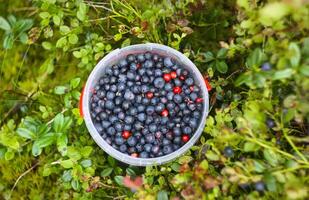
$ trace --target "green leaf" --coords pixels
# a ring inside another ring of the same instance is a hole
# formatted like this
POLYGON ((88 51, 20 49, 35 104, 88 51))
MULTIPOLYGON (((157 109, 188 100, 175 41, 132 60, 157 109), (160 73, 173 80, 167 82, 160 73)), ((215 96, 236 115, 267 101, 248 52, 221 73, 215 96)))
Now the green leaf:
POLYGON ((66 170, 63 172, 62 179, 64 182, 68 182, 72 180, 71 170, 66 170))
POLYGON ((131 43, 131 42, 130 38, 125 39, 122 43, 121 46, 121 47, 125 47, 130 45, 131 43))
POLYGON ((85 158, 89 157, 89 156, 92 152, 93 151, 93 147, 89 146, 86 146, 82 148, 80 154, 81 152, 81 155, 85 158))
POLYGON ((79 38, 78 37, 76 34, 70 34, 68 39, 70 44, 77 44, 79 38))
POLYGON ((21 33, 19 37, 21 43, 26 44, 28 41, 28 35, 25 33, 21 33))
POLYGON ((46 134, 36 140, 34 144, 35 144, 40 148, 42 148, 50 145, 54 142, 55 138, 54 134, 53 133, 50 133, 46 134))
POLYGON ((125 177, 121 176, 115 176, 114 179, 117 184, 123 186, 123 178, 125 177))
POLYGON ((299 48, 297 44, 295 43, 291 43, 289 46, 289 50, 291 54, 290 55, 290 62, 292 66, 293 67, 297 67, 299 64, 301 57, 301 53, 299 48))
POLYGON ((43 175, 42 173, 43 177, 49 176, 50 175, 52 171, 51 172, 51 168, 46 165, 45 164, 43 171, 43 175))
POLYGON ((72 160, 70 159, 66 160, 64 160, 60 162, 60 165, 63 167, 67 169, 72 168, 74 164, 72 160))
POLYGON ((248 0, 237 0, 237 5, 245 9, 245 10, 249 9, 249 4, 248 0))
POLYGON ((128 168, 127 167, 126 172, 129 176, 136 176, 136 174, 134 170, 130 168, 128 168))
POLYGON ((113 157, 109 156, 108 157, 108 162, 110 165, 110 166, 114 167, 116 165, 116 161, 113 157))
POLYGON ((206 156, 209 160, 214 161, 218 161, 219 159, 219 155, 217 155, 214 151, 208 150, 206 154, 206 156))
POLYGON ((80 188, 80 184, 78 180, 72 180, 71 183, 72 188, 76 191, 78 191, 80 188))
POLYGON ((180 164, 176 163, 175 161, 171 166, 171 167, 175 172, 179 172, 180 168, 180 164))
POLYGON ((4 156, 5 160, 7 160, 8 161, 13 159, 15 155, 16 154, 12 151, 7 151, 4 156))
POLYGON ((287 4, 283 2, 274 2, 266 4, 266 6, 261 9, 260 8, 259 14, 260 22, 264 25, 269 26, 278 21, 289 13, 289 9, 290 10, 287 4))
POLYGON ((228 68, 227 64, 223 61, 216 61, 216 69, 221 73, 226 73, 228 69, 228 68))
POLYGON ((234 84, 237 86, 239 86, 243 84, 248 83, 251 78, 252 78, 251 75, 252 74, 245 73, 243 74, 241 74, 236 80, 234 84))
POLYGON ((77 160, 81 159, 81 157, 82 157, 80 153, 75 147, 71 146, 69 148, 68 146, 67 155, 68 157, 72 159, 77 160))
POLYGON ((268 162, 270 165, 274 167, 277 166, 280 161, 280 155, 271 150, 267 149, 266 149, 262 152, 264 153, 264 157, 268 162))
POLYGON ((59 48, 60 48, 64 47, 67 43, 67 39, 64 35, 64 37, 62 37, 59 39, 58 40, 56 43, 56 47, 59 48))
POLYGON ((108 176, 112 173, 113 169, 114 168, 109 167, 111 168, 107 168, 105 169, 101 172, 101 176, 104 177, 108 176))
POLYGON ((53 17, 53 21, 56 26, 59 26, 61 22, 61 20, 59 16, 55 15, 53 17))
POLYGON ((64 115, 62 113, 58 113, 55 117, 53 123, 53 129, 56 131, 54 132, 60 133, 64 124, 64 115))
POLYGON ((288 69, 280 70, 281 71, 276 71, 272 77, 273 80, 285 79, 286 78, 291 78, 291 77, 293 74, 293 70, 289 68, 288 69))
POLYGON ((13 34, 9 34, 4 37, 3 46, 4 49, 11 49, 13 46, 14 41, 13 34))
POLYGON ((75 78, 70 81, 70 85, 72 89, 75 89, 79 84, 81 79, 77 77, 78 78, 75 78))
POLYGON ((19 135, 22 137, 29 139, 34 139, 36 137, 35 133, 32 132, 32 131, 25 128, 18 128, 16 131, 18 134, 19 135))
POLYGON ((114 40, 117 41, 121 40, 122 36, 122 35, 123 34, 119 33, 115 35, 114 36, 114 40))
POLYGON ((247 152, 253 152, 259 149, 259 146, 257 144, 250 142, 246 142, 244 145, 244 151, 247 152))
POLYGON ((67 90, 67 87, 65 86, 56 86, 54 90, 54 93, 60 95, 65 94, 67 90))
POLYGON ((67 153, 67 147, 68 139, 66 134, 63 134, 57 138, 57 148, 59 152, 60 152, 62 156, 65 156, 67 153))
POLYGON ((46 19, 50 17, 50 14, 47 12, 43 12, 39 13, 39 15, 42 19, 46 19))
POLYGON ((7 31, 10 31, 11 30, 11 26, 10 25, 5 18, 4 18, 0 16, 0 29, 7 31))
POLYGON ((43 44, 42 45, 44 49, 49 50, 52 48, 52 44, 50 42, 45 41, 41 43, 43 44))
POLYGON ((300 73, 306 76, 309 76, 309 65, 304 65, 306 66, 301 66, 300 69, 300 73))
POLYGON ((246 61, 246 65, 247 64, 249 68, 257 67, 261 65, 263 61, 265 56, 260 48, 256 48, 253 52, 251 52, 246 61))
POLYGON ((70 32, 70 28, 68 27, 69 26, 64 25, 60 26, 60 33, 63 35, 65 35, 69 33, 70 32))
POLYGON ((168 195, 166 191, 164 190, 162 190, 158 192, 157 196, 157 200, 168 200, 168 195))
POLYGON ((90 167, 92 165, 92 161, 88 159, 81 161, 80 165, 81 164, 84 168, 90 167))
POLYGON ((259 173, 260 173, 264 172, 266 168, 263 163, 262 161, 254 160, 254 170, 259 173))
POLYGON ((204 54, 205 60, 205 62, 209 62, 215 59, 213 53, 209 51, 204 54))
POLYGON ((41 154, 42 150, 35 142, 32 147, 32 155, 36 157, 37 156, 41 154))
POLYGON ((74 51, 73 54, 73 56, 77 58, 81 58, 82 57, 82 53, 79 51, 74 51))
POLYGON ((87 7, 85 3, 81 3, 80 2, 79 7, 77 14, 77 18, 81 21, 85 21, 86 17, 87 7))
POLYGON ((217 56, 217 58, 222 59, 224 59, 225 58, 227 53, 227 49, 226 48, 222 48, 218 51, 217 56))

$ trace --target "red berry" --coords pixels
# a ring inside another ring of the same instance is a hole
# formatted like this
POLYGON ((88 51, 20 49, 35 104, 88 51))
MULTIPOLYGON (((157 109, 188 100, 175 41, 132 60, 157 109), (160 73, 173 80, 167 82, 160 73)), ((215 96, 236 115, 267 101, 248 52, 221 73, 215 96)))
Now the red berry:
POLYGON ((167 117, 169 113, 167 109, 165 109, 161 112, 161 116, 166 117, 167 117))
POLYGON ((177 86, 176 85, 173 89, 173 92, 176 94, 180 94, 182 91, 181 87, 177 86))
POLYGON ((137 63, 136 65, 138 69, 139 68, 141 67, 141 63, 137 63))
POLYGON ((184 79, 185 81, 185 77, 184 76, 180 76, 179 79, 183 81, 184 79))
POLYGON ((138 153, 132 153, 131 156, 137 158, 138 157, 138 153))
POLYGON ((171 76, 168 72, 168 74, 164 74, 163 77, 163 79, 167 82, 169 82, 171 80, 171 76))
POLYGON ((197 98, 196 101, 196 103, 202 103, 203 102, 203 98, 197 98))
POLYGON ((194 91, 194 86, 192 84, 189 88, 191 92, 194 91))
POLYGON ((177 77, 177 73, 174 71, 173 70, 170 74, 172 79, 175 79, 177 77))
POLYGON ((129 131, 125 130, 124 132, 123 130, 122 136, 124 139, 128 139, 131 135, 131 133, 129 131))
POLYGON ((146 95, 147 98, 150 99, 155 95, 151 92, 147 92, 146 95))
POLYGON ((182 141, 184 142, 188 142, 190 138, 189 135, 185 134, 183 135, 182 136, 182 141))

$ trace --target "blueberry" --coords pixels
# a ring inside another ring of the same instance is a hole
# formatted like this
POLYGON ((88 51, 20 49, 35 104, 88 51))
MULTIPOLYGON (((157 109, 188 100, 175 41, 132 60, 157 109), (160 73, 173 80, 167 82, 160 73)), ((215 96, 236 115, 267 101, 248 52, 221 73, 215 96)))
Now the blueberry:
POLYGON ((174 144, 181 144, 182 140, 181 137, 177 136, 179 137, 175 137, 173 141, 174 144))
POLYGON ((110 145, 111 145, 112 141, 113 140, 109 137, 106 137, 105 141, 110 145))
POLYGON ((233 149, 229 146, 228 146, 224 148, 224 155, 227 157, 233 157, 234 155, 234 153, 233 149))
POLYGON ((149 133, 149 129, 146 127, 142 130, 142 134, 143 134, 145 135, 149 133))
POLYGON ((140 68, 138 71, 139 75, 143 76, 146 72, 146 69, 144 68, 140 68))
POLYGON ((135 56, 131 54, 127 55, 127 56, 126 60, 131 63, 132 62, 136 61, 135 60, 135 56))
POLYGON ((170 140, 169 140, 166 138, 164 138, 162 142, 163 145, 167 145, 171 143, 170 140))
POLYGON ((139 104, 137 108, 138 112, 143 112, 145 110, 145 106, 140 104, 140 106, 139 104))
POLYGON ((126 75, 122 74, 120 74, 118 78, 118 82, 121 83, 125 83, 127 79, 126 75))
MULTIPOLYGON (((112 69, 110 68, 112 67, 107 67, 105 70, 105 74, 111 76, 113 73, 112 69)), ((101 83, 101 79, 99 82, 101 83)))
POLYGON ((154 79, 154 86, 157 88, 162 89, 164 87, 165 83, 164 79, 161 77, 157 77, 159 78, 154 79))
POLYGON ((150 100, 147 98, 143 98, 142 103, 145 104, 149 104, 150 100))
POLYGON ((177 136, 181 136, 181 129, 179 127, 175 127, 174 126, 173 131, 176 137, 177 136))
POLYGON ((157 145, 153 145, 155 146, 152 146, 151 151, 154 155, 155 153, 155 155, 159 153, 160 149, 161 148, 157 145))
POLYGON ((172 101, 174 97, 174 93, 172 92, 168 92, 166 97, 167 97, 168 100, 172 101))
POLYGON ((161 120, 161 122, 159 123, 163 124, 167 124, 169 120, 168 117, 162 117, 161 120))
POLYGON ((116 132, 115 128, 111 126, 107 129, 107 133, 110 135, 114 135, 116 132))
POLYGON ((140 62, 144 62, 145 61, 145 57, 144 54, 138 54, 137 56, 137 60, 140 62))
POLYGON ((176 95, 175 94, 173 98, 174 102, 175 102, 179 104, 182 103, 183 99, 181 95, 177 94, 176 95))
POLYGON ((134 72, 130 71, 128 72, 127 73, 127 79, 130 80, 135 80, 135 78, 136 74, 134 72))
POLYGON ((165 104, 166 102, 167 104, 168 100, 166 97, 161 97, 160 99, 161 103, 165 104))
POLYGON ((131 130, 132 129, 132 125, 128 124, 125 124, 123 129, 126 130, 131 130))
POLYGON ((150 151, 151 153, 152 145, 153 144, 148 143, 144 145, 144 150, 149 153, 150 151))
POLYGON ((112 124, 108 121, 104 121, 106 120, 102 121, 102 126, 103 128, 107 128, 112 124))
POLYGON ((186 84, 190 86, 194 84, 194 80, 191 78, 187 78, 185 81, 186 84))
POLYGON ((145 83, 149 83, 150 82, 150 78, 148 76, 144 75, 142 79, 142 82, 145 83))
POLYGON ((120 67, 126 67, 128 64, 128 62, 124 59, 119 62, 120 67))
POLYGON ((141 122, 144 122, 146 119, 146 114, 144 113, 140 113, 137 115, 137 119, 141 122))
POLYGON ((167 83, 164 85, 164 89, 168 91, 171 91, 173 89, 173 85, 171 83, 167 83))
POLYGON ((131 116, 126 116, 124 120, 127 124, 132 124, 134 122, 134 118, 131 116))
POLYGON ((194 92, 193 91, 190 95, 190 99, 193 101, 195 101, 198 97, 198 95, 194 92))
POLYGON ((273 119, 269 118, 267 118, 266 123, 267 127, 270 128, 270 129, 275 127, 275 121, 273 119))
POLYGON ((150 124, 149 127, 149 131, 153 133, 156 132, 157 128, 157 125, 155 124, 150 124))
POLYGON ((146 142, 149 143, 153 143, 155 140, 155 138, 153 134, 147 134, 145 137, 146 142))
POLYGON ((150 60, 152 58, 152 54, 150 52, 146 52, 144 56, 145 56, 146 59, 150 60))
POLYGON ((167 107, 168 110, 170 110, 174 109, 175 105, 175 103, 171 102, 169 102, 166 107, 167 107))
POLYGON ((169 57, 165 57, 164 60, 164 66, 169 67, 173 66, 174 63, 173 62, 171 58, 169 57))
POLYGON ((136 152, 136 148, 134 147, 129 147, 128 149, 128 153, 130 153, 131 154, 136 152))
POLYGON ((140 153, 140 158, 148 158, 149 156, 150 155, 146 152, 144 151, 140 153))
POLYGON ((263 181, 259 181, 254 184, 255 188, 256 191, 260 192, 264 192, 265 188, 265 185, 263 181))
POLYGON ((144 137, 141 137, 139 141, 143 146, 145 143, 146 142, 144 137))
POLYGON ((124 144, 122 144, 119 148, 120 151, 124 153, 127 151, 127 146, 124 144))
POLYGON ((154 62, 150 60, 146 60, 143 65, 143 66, 147 69, 154 67, 154 62))
POLYGON ((139 130, 143 129, 143 123, 139 121, 137 121, 134 123, 134 127, 137 131, 141 131, 139 130))
POLYGON ((119 112, 121 113, 118 113, 118 118, 122 120, 125 118, 125 114, 123 112, 119 112))
POLYGON ((153 70, 149 69, 147 69, 146 72, 148 76, 149 76, 151 81, 152 81, 151 78, 152 78, 154 73, 153 70))
POLYGON ((141 88, 141 92, 144 93, 148 92, 150 88, 148 88, 150 87, 146 85, 142 85, 141 88))
POLYGON ((141 95, 137 95, 135 99, 136 103, 141 104, 139 103, 143 103, 142 102, 143 97, 141 95))
POLYGON ((118 120, 117 116, 115 115, 113 115, 109 117, 109 121, 113 124, 118 120))
POLYGON ((118 76, 120 73, 119 69, 114 69, 113 71, 113 75, 116 76, 118 76))
POLYGON ((158 62, 160 58, 159 55, 155 54, 153 54, 153 58, 152 59, 156 62, 158 62))
POLYGON ((134 85, 134 82, 130 81, 125 82, 127 83, 127 85, 129 88, 134 85))
POLYGON ((137 141, 137 140, 134 136, 130 136, 132 137, 128 138, 127 142, 129 146, 133 147, 134 146, 136 145, 137 141))
POLYGON ((189 122, 189 126, 194 129, 195 128, 199 125, 198 124, 197 120, 193 118, 193 120, 192 118, 189 122))
POLYGON ((116 123, 115 123, 114 129, 115 127, 116 131, 120 132, 123 131, 123 126, 120 122, 116 123))
POLYGON ((108 116, 107 113, 103 112, 102 111, 99 115, 101 120, 103 121, 103 120, 107 119, 108 116))
POLYGON ((264 71, 268 71, 272 69, 271 64, 269 62, 265 62, 267 63, 262 64, 261 69, 264 71))
POLYGON ((161 113, 162 111, 165 107, 163 103, 158 103, 155 107, 155 111, 161 113))
POLYGON ((174 82, 175 86, 182 86, 182 81, 177 78, 173 80, 175 81, 174 82))
POLYGON ((163 67, 163 63, 162 62, 158 62, 157 64, 156 62, 156 68, 161 69, 163 67))
POLYGON ((139 143, 138 144, 137 143, 135 147, 137 151, 138 152, 142 152, 143 150, 143 145, 139 143))
POLYGON ((113 109, 115 105, 114 105, 113 101, 109 100, 107 100, 105 104, 105 108, 111 110, 113 109))
POLYGON ((135 115, 136 115, 138 111, 137 112, 137 108, 133 107, 129 109, 129 114, 134 116, 135 115))
POLYGON ((118 145, 122 145, 124 143, 124 139, 120 136, 121 137, 115 137, 115 143, 118 145))
POLYGON ((155 110, 154 106, 147 106, 146 111, 147 115, 152 115, 155 111, 155 110))
POLYGON ((165 145, 163 148, 163 152, 165 155, 169 154, 173 152, 173 148, 172 145, 165 145))
POLYGON ((115 98, 115 93, 113 92, 107 92, 106 97, 107 99, 112 100, 115 98))
POLYGON ((192 103, 188 105, 189 110, 194 111, 196 109, 196 105, 192 103))
POLYGON ((112 86, 111 84, 110 91, 115 92, 116 92, 118 88, 117 87, 114 83, 112 86))
POLYGON ((159 69, 155 69, 154 74, 156 77, 161 77, 163 74, 161 70, 159 69))
POLYGON ((100 113, 101 111, 102 113, 102 108, 98 106, 96 108, 95 106, 94 112, 96 115, 100 113))
POLYGON ((122 108, 126 110, 129 109, 130 105, 130 102, 128 101, 123 101, 122 106, 122 108))

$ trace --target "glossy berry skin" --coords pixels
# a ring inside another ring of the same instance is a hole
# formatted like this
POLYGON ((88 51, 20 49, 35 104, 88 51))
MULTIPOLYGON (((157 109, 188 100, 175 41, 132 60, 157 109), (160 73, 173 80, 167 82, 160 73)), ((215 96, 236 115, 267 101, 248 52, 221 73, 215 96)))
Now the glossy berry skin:
POLYGON ((229 146, 228 146, 224 148, 224 155, 229 158, 234 156, 234 152, 232 148, 229 146))
POLYGON ((177 73, 174 71, 173 70, 170 74, 171 78, 174 79, 177 77, 177 73))
POLYGON ((255 183, 254 186, 256 191, 260 192, 264 192, 265 190, 265 185, 263 181, 259 181, 255 183))
POLYGON ((151 92, 147 92, 146 95, 147 98, 150 99, 155 95, 151 92))
POLYGON ((177 86, 173 88, 174 95, 175 94, 180 94, 182 91, 181 87, 177 86))
POLYGON ((163 75, 163 80, 164 78, 165 82, 170 82, 171 80, 171 75, 168 73, 167 73, 163 75))
POLYGON ((161 116, 166 117, 170 114, 169 113, 167 109, 165 109, 161 112, 161 116))
POLYGON ((128 131, 126 130, 122 132, 122 136, 124 139, 128 139, 131 135, 132 134, 128 131))
POLYGON ((190 136, 186 134, 183 134, 182 137, 182 141, 184 142, 188 142, 190 140, 190 136))
POLYGON ((196 101, 196 103, 202 103, 203 102, 203 98, 198 98, 194 101, 196 101))
POLYGON ((270 128, 274 128, 275 126, 275 121, 273 119, 269 118, 267 118, 266 123, 267 127, 270 128))

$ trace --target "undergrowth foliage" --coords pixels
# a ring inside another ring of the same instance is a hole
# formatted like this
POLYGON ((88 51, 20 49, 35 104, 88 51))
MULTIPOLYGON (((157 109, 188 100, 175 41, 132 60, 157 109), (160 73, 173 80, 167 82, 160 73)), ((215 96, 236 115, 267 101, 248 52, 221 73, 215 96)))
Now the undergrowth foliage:
POLYGON ((3 1, 0 5, 0 34, 1 38, 0 65, 0 199, 157 199, 162 200, 173 199, 309 199, 309 101, 309 5, 304 1, 257 1, 239 0, 235 1, 173 0, 154 1, 131 0, 92 1, 72 0, 34 0, 30 1, 3 1), (108 156, 93 142, 79 113, 78 105, 81 90, 91 70, 99 60, 112 50, 121 47, 144 42, 153 42, 165 44, 182 52, 196 64, 210 85, 210 111, 202 137, 186 154, 166 165, 140 168, 125 165, 108 156))

